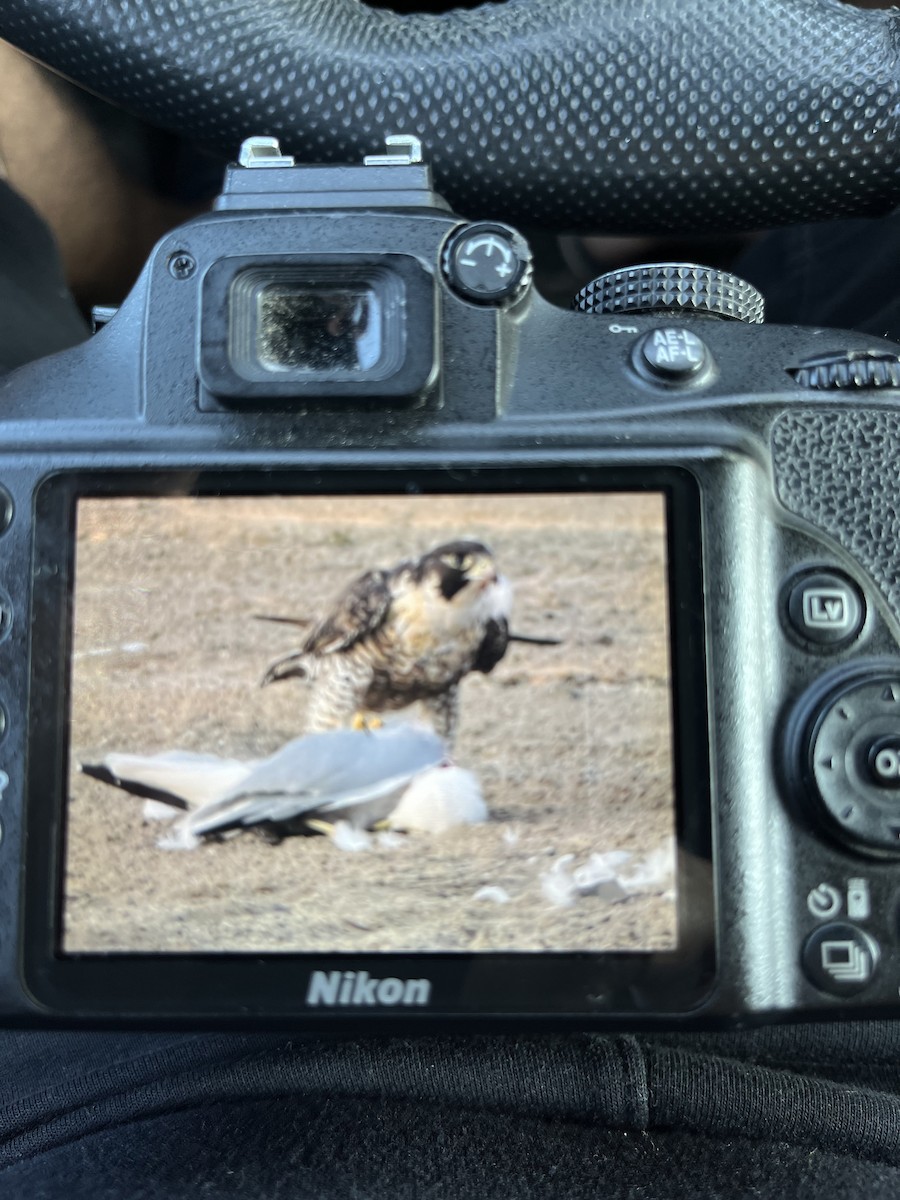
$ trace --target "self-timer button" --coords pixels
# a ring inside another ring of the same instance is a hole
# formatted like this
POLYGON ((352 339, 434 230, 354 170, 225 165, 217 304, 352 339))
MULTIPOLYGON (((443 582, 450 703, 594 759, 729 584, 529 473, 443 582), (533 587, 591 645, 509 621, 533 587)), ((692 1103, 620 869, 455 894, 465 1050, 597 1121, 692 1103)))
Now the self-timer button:
POLYGON ((840 913, 843 901, 841 893, 836 887, 827 883, 822 883, 810 890, 807 896, 807 908, 811 915, 818 919, 827 919, 835 917, 840 913))
POLYGON ((453 290, 467 299, 484 304, 497 304, 520 296, 529 284, 532 273, 532 261, 527 242, 517 231, 503 224, 490 222, 479 222, 466 225, 452 234, 445 245, 442 255, 442 267, 444 275, 453 290))

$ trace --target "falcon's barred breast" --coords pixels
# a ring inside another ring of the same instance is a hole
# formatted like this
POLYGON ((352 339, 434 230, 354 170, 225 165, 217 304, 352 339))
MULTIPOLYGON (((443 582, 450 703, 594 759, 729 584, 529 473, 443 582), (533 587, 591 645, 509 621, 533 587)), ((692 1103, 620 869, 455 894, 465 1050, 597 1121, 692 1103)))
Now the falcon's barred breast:
POLYGON ((297 676, 311 678, 314 687, 308 712, 307 730, 319 731, 346 725, 358 714, 394 711, 422 701, 437 732, 451 743, 456 726, 459 682, 471 671, 487 673, 502 659, 510 639, 511 586, 498 571, 491 551, 478 541, 454 541, 437 546, 417 560, 405 560, 390 568, 367 571, 351 583, 298 650, 270 664, 262 684, 297 676))

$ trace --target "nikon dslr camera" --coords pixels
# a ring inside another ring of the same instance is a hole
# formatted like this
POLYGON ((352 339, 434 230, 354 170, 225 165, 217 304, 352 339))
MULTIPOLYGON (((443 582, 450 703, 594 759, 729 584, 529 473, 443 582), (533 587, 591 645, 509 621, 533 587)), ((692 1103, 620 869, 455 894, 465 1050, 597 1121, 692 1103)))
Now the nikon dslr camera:
POLYGON ((414 137, 357 166, 299 167, 266 138, 247 141, 214 210, 163 239, 126 302, 87 343, 0 381, 0 1008, 5 1023, 424 1028, 430 1022, 624 1027, 900 1013, 900 573, 897 569, 900 348, 856 333, 765 326, 759 294, 736 278, 688 264, 649 264, 600 278, 563 311, 534 290, 528 243, 507 224, 460 219, 434 191, 414 137))

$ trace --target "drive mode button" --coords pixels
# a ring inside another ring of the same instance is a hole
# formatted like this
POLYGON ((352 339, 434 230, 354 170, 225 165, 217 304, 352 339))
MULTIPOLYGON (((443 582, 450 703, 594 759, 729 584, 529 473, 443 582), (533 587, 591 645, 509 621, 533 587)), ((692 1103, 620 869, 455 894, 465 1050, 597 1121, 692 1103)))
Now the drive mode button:
POLYGON ((875 978, 880 954, 879 947, 872 937, 856 926, 846 923, 830 923, 817 929, 807 938, 802 951, 802 964, 808 979, 820 990, 836 996, 849 996, 861 991, 875 978))

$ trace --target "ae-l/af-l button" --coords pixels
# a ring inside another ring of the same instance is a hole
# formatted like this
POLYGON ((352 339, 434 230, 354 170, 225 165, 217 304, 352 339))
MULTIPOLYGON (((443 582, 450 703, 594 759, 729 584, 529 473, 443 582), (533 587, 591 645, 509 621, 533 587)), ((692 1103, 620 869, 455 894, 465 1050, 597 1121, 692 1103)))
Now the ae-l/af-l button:
POLYGON ((695 333, 685 327, 666 327, 654 330, 646 335, 638 342, 634 352, 634 364, 641 374, 658 382, 672 385, 695 382, 707 373, 712 361, 710 353, 704 341, 695 333))

